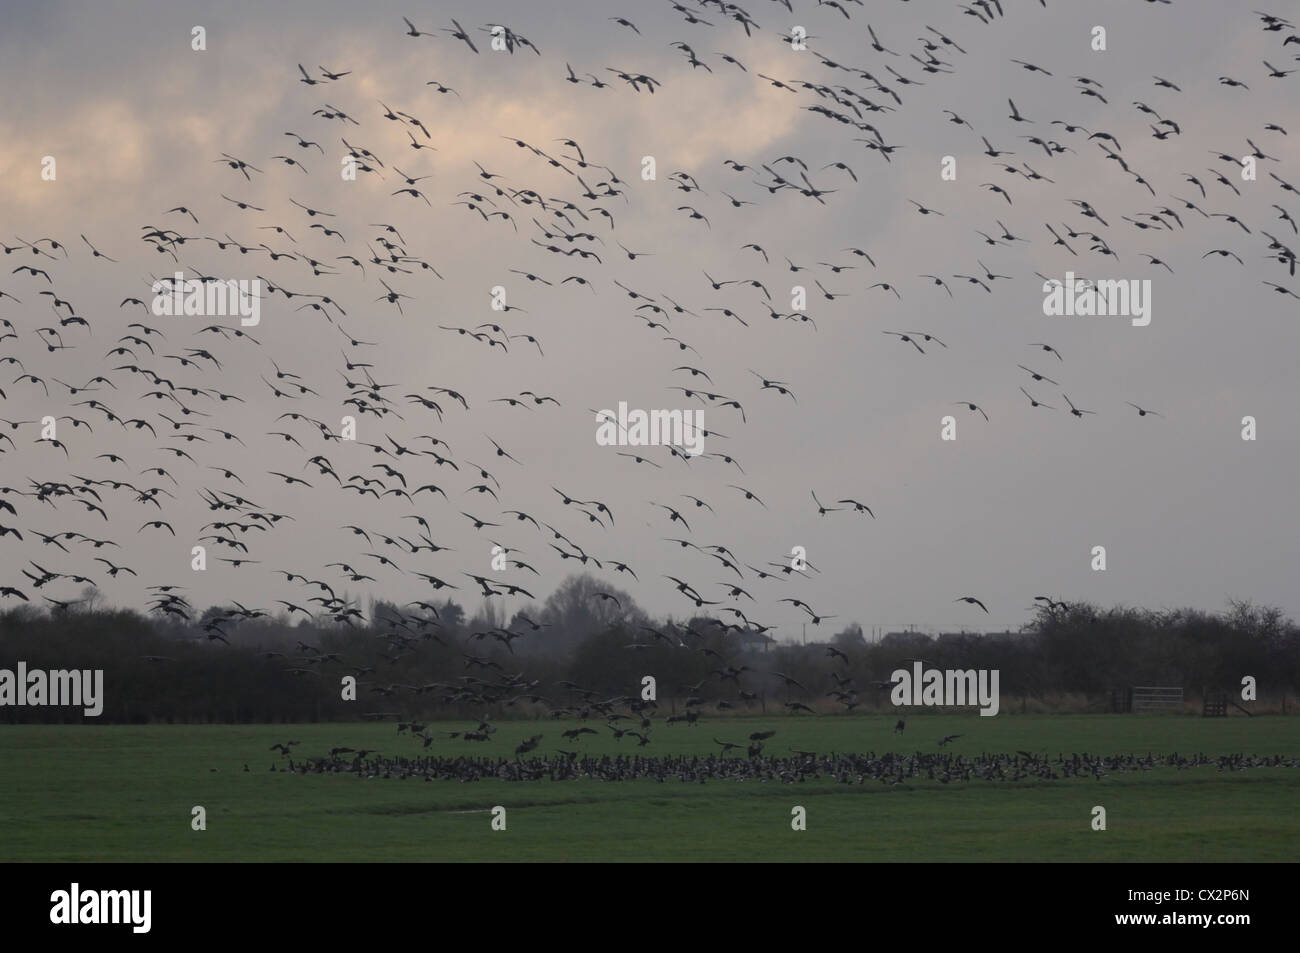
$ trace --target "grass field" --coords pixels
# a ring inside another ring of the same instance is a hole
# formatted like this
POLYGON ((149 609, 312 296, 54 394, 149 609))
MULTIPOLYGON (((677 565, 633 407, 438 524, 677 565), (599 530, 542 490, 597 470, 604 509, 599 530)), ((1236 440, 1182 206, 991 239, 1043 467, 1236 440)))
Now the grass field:
MULTIPOLYGON (((336 744, 416 757, 423 749, 388 723, 276 726, 0 726, 0 861, 45 861, 1294 861, 1300 850, 1300 768, 1264 768, 1235 772, 1165 768, 1095 780, 880 784, 744 782, 432 782, 270 772, 272 743, 301 738, 295 757, 321 756, 336 744), (489 810, 497 804, 507 807, 507 831, 491 831, 489 810), (1093 805, 1106 807, 1108 830, 1089 829, 1093 805), (206 808, 207 831, 190 830, 191 807, 206 808), (807 831, 791 830, 791 807, 807 809, 807 831)), ((502 755, 527 736, 542 732, 541 756, 561 747, 591 753, 717 753, 711 737, 742 742, 751 731, 777 729, 766 753, 784 755, 793 747, 826 752, 935 752, 941 735, 962 733, 948 750, 971 757, 982 752, 1252 754, 1300 754, 1300 719, 1293 717, 1207 719, 1175 716, 1005 716, 986 719, 972 715, 910 717, 904 737, 892 735, 892 716, 706 719, 698 726, 656 724, 648 748, 601 733, 570 744, 559 737, 572 721, 505 721, 488 744, 448 739, 441 731, 472 727, 464 723, 431 725, 439 737, 429 754, 502 755)))

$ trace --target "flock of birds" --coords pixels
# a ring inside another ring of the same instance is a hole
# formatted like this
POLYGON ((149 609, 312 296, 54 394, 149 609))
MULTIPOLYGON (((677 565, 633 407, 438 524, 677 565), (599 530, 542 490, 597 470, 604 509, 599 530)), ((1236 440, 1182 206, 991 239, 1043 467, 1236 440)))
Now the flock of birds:
MULTIPOLYGON (((1112 775, 1169 766, 1181 770, 1215 765, 1222 772, 1272 767, 1300 768, 1300 758, 1283 756, 1180 754, 1114 755, 1058 754, 1054 759, 1044 752, 957 754, 939 752, 827 754, 791 747, 788 754, 768 753, 766 746, 781 730, 759 728, 732 740, 711 735, 709 740, 720 749, 716 755, 651 754, 599 755, 580 750, 587 735, 597 739, 601 732, 586 722, 603 719, 613 741, 640 749, 651 745, 653 728, 671 731, 673 725, 699 728, 703 712, 689 707, 655 721, 660 705, 634 697, 598 698, 596 693, 567 681, 560 683, 579 699, 573 706, 551 709, 550 717, 577 720, 578 724, 561 731, 552 753, 539 754, 547 733, 541 731, 517 742, 511 755, 475 756, 460 754, 392 754, 340 745, 319 756, 294 757, 300 739, 277 743, 269 749, 281 756, 268 769, 304 775, 345 774, 366 778, 478 781, 653 780, 703 783, 708 780, 751 780, 791 782, 824 779, 856 784, 875 780, 889 786, 911 780, 948 782, 1046 780, 1092 777, 1100 781, 1112 775)), ((486 714, 473 728, 450 730, 417 720, 396 722, 396 734, 425 753, 437 743, 458 741, 492 745, 499 730, 486 714)), ((941 750, 967 735, 945 734, 934 743, 941 750)), ((893 735, 904 735, 908 723, 906 714, 895 721, 893 735)), ((369 720, 387 719, 396 713, 369 712, 369 720)), ((546 701, 537 695, 520 695, 513 700, 546 701)), ((787 705, 792 714, 805 706, 787 705)), ((454 691, 453 686, 428 686, 454 691)))
POLYGON ((379 752, 337 747, 324 756, 296 759, 284 748, 280 764, 270 764, 270 771, 285 771, 300 775, 347 774, 366 779, 422 779, 426 781, 621 781, 646 780, 704 784, 708 781, 750 781, 792 783, 823 780, 858 785, 874 781, 887 786, 934 780, 942 784, 977 781, 1002 783, 1051 781, 1090 777, 1099 781, 1118 775, 1168 768, 1179 770, 1214 767, 1221 771, 1300 767, 1300 758, 1281 756, 1181 754, 1114 755, 1060 754, 1054 757, 1041 752, 985 753, 970 756, 950 753, 817 753, 792 748, 788 754, 774 755, 750 750, 748 757, 727 755, 740 745, 724 745, 719 755, 588 755, 561 749, 546 757, 384 756, 379 752))
MULTIPOLYGON (((647 363, 664 353, 665 391, 718 412, 722 431, 742 428, 772 400, 798 402, 798 384, 754 369, 731 373, 692 344, 692 327, 717 321, 745 335, 763 318, 814 334, 852 292, 922 302, 926 311, 1030 276, 1005 274, 997 256, 1014 245, 1089 271, 1135 260, 1174 273, 1161 236, 1196 232, 1205 247, 1200 273, 1268 260, 1276 294, 1296 299, 1296 188, 1271 152, 1290 134, 1278 121, 1261 121, 1252 137, 1189 150, 1179 143, 1199 106, 1182 93, 1192 77, 1151 78, 1149 102, 1121 103, 1105 83, 1016 58, 1026 80, 1088 105, 1090 123, 1025 113, 1010 95, 1008 116, 936 113, 989 159, 986 218, 964 262, 916 276, 879 270, 877 248, 810 252, 814 236, 746 242, 754 275, 684 274, 672 297, 632 278, 640 258, 667 251, 642 241, 624 211, 632 177, 613 143, 528 142, 501 131, 501 149, 527 160, 531 178, 512 178, 487 154, 471 169, 437 168, 436 117, 368 99, 353 69, 289 68, 305 90, 279 134, 279 154, 198 156, 196 165, 220 165, 221 183, 150 210, 131 241, 99 222, 88 233, 0 242, 11 268, 0 293, 0 401, 0 565, 0 604, 25 601, 68 612, 81 602, 73 587, 91 585, 130 601, 141 580, 131 557, 177 543, 206 545, 226 567, 282 576, 285 597, 260 608, 234 602, 203 621, 205 639, 223 644, 240 622, 279 613, 354 627, 366 619, 349 586, 425 594, 378 621, 394 659, 443 628, 433 600, 457 592, 532 599, 538 582, 575 567, 648 584, 615 545, 618 526, 660 518, 680 568, 659 584, 689 611, 717 612, 727 633, 773 631, 760 613, 786 604, 814 626, 838 616, 788 591, 818 569, 735 552, 705 527, 725 504, 738 521, 760 515, 780 487, 723 448, 694 460, 675 445, 616 451, 630 469, 678 468, 696 489, 675 499, 621 499, 616 486, 592 491, 577 472, 539 508, 518 501, 538 486, 527 457, 467 422, 479 408, 501 405, 518 414, 589 413, 545 392, 546 321, 511 303, 487 320, 437 321, 441 333, 475 351, 463 360, 485 369, 497 352, 530 355, 535 387, 502 394, 492 373, 476 374, 479 391, 398 379, 385 372, 384 310, 408 320, 457 276, 408 240, 436 213, 441 227, 490 235, 530 310, 571 307, 584 294, 643 336, 647 363), (278 304, 339 344, 337 366, 306 366, 232 319, 158 318, 143 288, 172 279, 139 276, 142 257, 205 282, 256 274, 268 312, 278 304), (258 557, 268 537, 291 537, 303 521, 341 510, 355 515, 338 529, 338 548, 314 565, 275 566, 258 557), (373 194, 372 213, 354 218, 329 207, 340 146, 373 194), (509 574, 494 572, 440 540, 454 523, 509 556, 509 574), (1166 155, 1148 165, 1114 131, 1137 111, 1166 155), (123 288, 115 310, 82 298, 77 274, 99 267, 123 288), (1237 180, 1242 155, 1255 156, 1263 173, 1250 189, 1272 201, 1273 220, 1259 220, 1237 180), (820 313, 778 308, 777 275, 805 282, 820 313), (1096 161, 1056 207, 1054 168, 1065 156, 1096 161), (364 421, 368 439, 343 440, 334 422, 341 411, 364 421), (1052 213, 1007 227, 1022 203, 1052 213), (251 387, 235 386, 230 364, 257 369, 251 387), (72 372, 84 353, 103 362, 92 375, 72 372), (45 413, 57 417, 57 437, 42 436, 45 413), (87 452, 107 432, 111 451, 87 452), (255 182, 267 200, 241 197, 255 182)), ((691 38, 671 43, 697 83, 725 70, 751 77, 747 51, 784 45, 790 59, 785 78, 751 73, 818 122, 842 129, 845 155, 740 155, 713 168, 671 171, 671 210, 706 266, 715 223, 760 203, 849 203, 870 162, 883 175, 909 147, 890 130, 898 113, 918 120, 913 88, 955 83, 1001 21, 1033 12, 1003 0, 959 4, 955 28, 927 28, 915 46, 861 21, 862 0, 823 0, 801 11, 852 42, 832 57, 815 35, 796 53, 797 36, 728 0, 671 1, 609 18, 621 41, 644 44, 641 17, 667 13, 691 38)), ((935 771, 952 779, 1067 769, 1060 762, 850 756, 770 758, 753 759, 554 759, 533 763, 455 758, 406 763, 327 759, 313 769, 422 774, 678 773, 702 778, 753 769, 771 777, 910 777, 935 771)), ((423 28, 405 17, 390 42, 436 44, 441 64, 457 63, 458 86, 421 78, 419 94, 450 103, 466 97, 491 55, 534 55, 587 96, 654 95, 676 81, 627 66, 564 63, 506 24, 423 28)), ((1048 341, 1026 341, 1007 389, 1024 395, 1026 409, 1094 415, 1066 393, 1069 358, 1048 341)), ((1253 85, 1296 81, 1272 63, 1300 47, 1300 34, 1285 17, 1257 15, 1278 55, 1217 81, 1248 105, 1253 85)), ((873 501, 850 488, 794 491, 816 518, 876 520, 873 501)), ((465 666, 502 669, 478 646, 536 637, 544 625, 524 620, 469 636, 465 666)), ((180 579, 149 584, 149 610, 165 618, 197 619, 180 579)), ((902 346, 898 359, 928 360, 950 348, 933 329, 881 328, 902 346)), ((521 677, 501 675, 449 687, 486 701, 528 693, 521 677)), ((911 201, 923 229, 952 211, 938 193, 911 201)), ((690 644, 684 632, 649 626, 629 647, 690 644)), ((988 422, 982 404, 952 393, 950 403, 988 422)), ((982 597, 956 592, 954 601, 989 613, 982 597)), ((720 657, 719 679, 740 681, 732 661, 720 657)), ((711 447, 725 446, 729 434, 707 429, 711 447)), ((1128 402, 1146 422, 1162 413, 1128 402)))

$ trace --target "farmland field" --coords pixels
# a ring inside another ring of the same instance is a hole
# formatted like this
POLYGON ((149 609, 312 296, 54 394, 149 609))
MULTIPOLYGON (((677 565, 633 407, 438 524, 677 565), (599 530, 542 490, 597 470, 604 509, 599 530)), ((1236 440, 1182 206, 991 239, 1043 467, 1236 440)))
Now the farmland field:
POLYGON ((1283 766, 1224 771, 1215 766, 1110 773, 1106 778, 953 782, 910 779, 900 784, 737 780, 424 781, 270 771, 286 762, 270 745, 296 738, 295 760, 323 756, 334 746, 377 749, 385 756, 513 756, 515 744, 540 731, 544 740, 527 758, 554 756, 560 748, 588 755, 718 754, 713 738, 742 743, 753 731, 776 730, 765 753, 785 757, 793 747, 823 753, 948 752, 970 759, 985 753, 1185 755, 1300 755, 1300 721, 1293 717, 1207 719, 1175 716, 942 716, 909 717, 904 735, 894 735, 892 716, 708 718, 696 726, 655 724, 650 746, 613 738, 604 726, 574 742, 559 737, 572 721, 503 721, 486 744, 453 739, 446 733, 475 727, 470 723, 430 724, 435 741, 428 751, 390 723, 228 726, 0 726, 0 861, 1293 861, 1300 851, 1300 769, 1283 766), (1091 810, 1099 804, 1107 811, 1107 831, 1091 830, 1091 810), (491 830, 491 807, 507 808, 507 830, 491 830), (191 831, 191 808, 206 808, 207 830, 191 831), (791 830, 791 808, 807 810, 807 830, 791 830), (940 750, 939 738, 962 735, 940 750))

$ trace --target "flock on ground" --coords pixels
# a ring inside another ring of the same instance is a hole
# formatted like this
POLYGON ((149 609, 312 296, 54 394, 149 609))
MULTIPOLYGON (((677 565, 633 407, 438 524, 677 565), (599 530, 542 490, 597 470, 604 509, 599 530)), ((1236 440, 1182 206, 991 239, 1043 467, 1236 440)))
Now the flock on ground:
MULTIPOLYGON (((763 743, 777 734, 776 730, 751 732, 748 743, 713 739, 720 749, 718 755, 592 755, 562 748, 547 756, 523 758, 540 745, 543 735, 534 735, 517 745, 514 757, 387 755, 377 751, 338 746, 321 756, 294 758, 295 741, 274 745, 271 750, 280 752, 280 761, 270 763, 270 771, 288 771, 299 775, 348 774, 361 778, 478 781, 650 780, 701 783, 708 781, 772 781, 788 783, 822 779, 857 785, 877 781, 886 786, 912 781, 965 782, 1047 781, 1089 777, 1101 781, 1113 776, 1162 768, 1187 769, 1217 767, 1220 772, 1282 767, 1300 768, 1300 758, 1280 756, 1182 754, 1112 755, 1034 753, 1027 751, 965 755, 950 753, 821 753, 791 748, 788 754, 764 754, 763 743), (747 748, 747 757, 729 753, 747 748)), ((476 733, 490 733, 492 726, 481 723, 476 733)), ((946 736, 938 742, 942 746, 961 736, 946 736)))

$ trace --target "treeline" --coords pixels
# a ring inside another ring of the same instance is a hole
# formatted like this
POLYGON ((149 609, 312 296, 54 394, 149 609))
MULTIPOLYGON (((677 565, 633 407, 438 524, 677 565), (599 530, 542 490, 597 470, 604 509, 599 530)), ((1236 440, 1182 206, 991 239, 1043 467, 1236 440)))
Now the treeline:
MULTIPOLYGON (((645 676, 654 677, 661 711, 783 711, 786 702, 799 702, 818 712, 881 711, 891 707, 886 684, 894 670, 921 658, 927 668, 1000 670, 1001 710, 1106 710, 1111 691, 1135 685, 1182 686, 1193 699, 1204 690, 1239 691, 1244 675, 1258 680, 1260 705, 1275 707, 1300 686, 1300 627, 1278 610, 1235 601, 1220 613, 1096 607, 1081 603, 1041 606, 1021 632, 992 635, 895 633, 868 644, 855 624, 816 644, 767 644, 760 633, 703 616, 672 622, 653 622, 624 594, 583 575, 568 578, 543 604, 504 621, 489 604, 472 617, 454 600, 412 609, 375 601, 362 620, 302 619, 214 606, 188 619, 116 609, 41 610, 27 605, 0 612, 0 668, 104 670, 104 706, 97 723, 298 722, 386 717, 450 718, 547 717, 554 713, 580 713, 591 698, 639 697, 645 676), (348 675, 357 681, 356 700, 343 698, 348 675)), ((0 722, 82 722, 80 708, 3 706, 0 722)))

